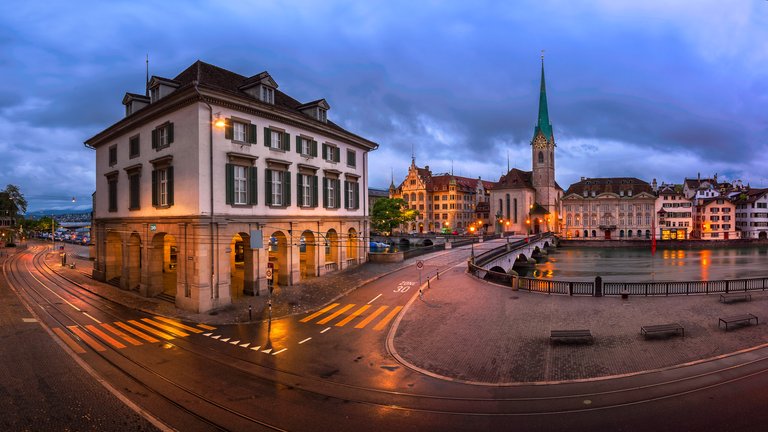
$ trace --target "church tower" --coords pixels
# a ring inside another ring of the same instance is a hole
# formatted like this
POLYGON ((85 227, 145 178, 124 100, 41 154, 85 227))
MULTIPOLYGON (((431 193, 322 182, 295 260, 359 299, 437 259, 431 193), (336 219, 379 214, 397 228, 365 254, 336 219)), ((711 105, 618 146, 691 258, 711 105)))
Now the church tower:
POLYGON ((535 202, 549 212, 550 222, 547 224, 551 227, 555 227, 556 207, 558 196, 555 178, 555 151, 556 145, 548 113, 544 69, 544 59, 542 54, 540 97, 538 119, 531 144, 532 154, 532 184, 535 190, 535 202))

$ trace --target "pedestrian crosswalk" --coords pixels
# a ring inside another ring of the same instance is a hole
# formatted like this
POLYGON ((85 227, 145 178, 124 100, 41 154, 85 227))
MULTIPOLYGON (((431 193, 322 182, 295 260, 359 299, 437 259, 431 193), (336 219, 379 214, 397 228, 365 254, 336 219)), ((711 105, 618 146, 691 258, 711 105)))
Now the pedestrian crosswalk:
POLYGON ((130 346, 137 346, 147 343, 156 343, 162 340, 168 341, 189 336, 191 334, 197 334, 217 329, 200 323, 195 327, 186 325, 179 321, 160 316, 156 316, 139 320, 116 321, 118 322, 66 326, 68 332, 61 328, 55 328, 54 332, 76 353, 83 354, 87 352, 75 341, 78 340, 87 345, 94 350, 100 352, 106 351, 109 347, 117 349, 124 349, 130 346))
POLYGON ((371 313, 371 305, 363 305, 356 308, 357 304, 347 304, 343 306, 339 303, 334 303, 299 320, 301 323, 309 323, 313 322, 318 325, 330 325, 331 322, 338 319, 333 325, 335 327, 343 327, 355 322, 354 328, 359 329, 365 328, 379 317, 379 320, 371 328, 378 331, 383 330, 394 318, 401 310, 403 306, 380 306, 371 313), (344 314, 351 311, 350 314, 344 314), (388 313, 384 314, 388 309, 388 313))

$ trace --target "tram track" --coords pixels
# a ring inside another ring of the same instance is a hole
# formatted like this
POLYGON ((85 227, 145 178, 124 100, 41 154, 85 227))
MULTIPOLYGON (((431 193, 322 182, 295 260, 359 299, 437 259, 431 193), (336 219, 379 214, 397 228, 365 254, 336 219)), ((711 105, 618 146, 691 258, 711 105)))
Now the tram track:
MULTIPOLYGON (((325 380, 255 363, 229 353, 217 352, 212 356, 209 347, 185 340, 172 345, 189 353, 200 356, 223 367, 234 368, 249 375, 254 375, 306 392, 393 410, 438 414, 476 416, 511 416, 550 415, 609 409, 680 396, 726 384, 765 373, 768 368, 768 356, 761 356, 745 363, 711 370, 676 379, 600 391, 585 391, 555 395, 529 396, 506 396, 499 394, 499 388, 494 388, 494 397, 471 397, 412 393, 372 388, 325 380), (648 393, 649 391, 656 394, 640 398, 625 397, 637 393, 648 393), (566 409, 541 409, 542 406, 551 405, 556 402, 566 409), (712 382, 714 377, 733 374, 731 378, 712 382), (185 344, 190 344, 203 350, 189 349, 185 344), (591 406, 584 406, 583 400, 593 401, 591 406), (601 405, 601 398, 614 400, 601 405), (706 386, 696 386, 695 382, 706 382, 706 386), (668 391, 673 386, 681 387, 676 391, 668 391), (746 371, 747 367, 755 368, 752 372, 746 371), (256 369, 267 369, 267 373, 262 372, 256 369)), ((148 373, 154 374, 202 401, 225 411, 232 415, 249 417, 216 402, 139 364, 134 362, 148 373)), ((82 299, 83 293, 54 281, 54 277, 59 277, 78 287, 77 283, 56 272, 46 264, 41 254, 37 254, 39 271, 45 270, 51 281, 71 295, 82 299)), ((508 391, 517 392, 530 388, 532 393, 539 393, 543 386, 520 386, 508 391)), ((261 423, 256 420, 255 424, 275 430, 282 430, 275 426, 261 423)), ((464 260, 459 259, 448 264, 448 268, 464 260)), ((100 356, 117 368, 121 367, 103 356, 100 356)), ((111 301, 85 290, 103 301, 111 301)), ((4 265, 3 271, 7 279, 9 274, 4 265)), ((605 386, 608 381, 602 381, 599 386, 605 386)), ((58 305, 51 304, 58 311, 58 305)), ((175 401, 167 400, 175 405, 175 401)))

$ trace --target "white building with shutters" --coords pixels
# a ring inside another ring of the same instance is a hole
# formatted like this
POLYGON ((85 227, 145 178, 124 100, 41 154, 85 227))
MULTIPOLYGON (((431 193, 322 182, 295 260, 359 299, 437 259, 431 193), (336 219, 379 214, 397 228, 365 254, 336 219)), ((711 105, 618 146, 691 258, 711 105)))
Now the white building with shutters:
POLYGON ((127 93, 124 98, 125 117, 84 142, 96 152, 96 191, 94 195, 94 232, 96 248, 93 277, 146 296, 166 298, 185 310, 203 312, 226 306, 236 297, 267 292, 267 268, 272 269, 274 288, 279 289, 365 262, 368 231, 368 153, 379 145, 344 129, 328 119, 329 104, 323 99, 303 104, 282 92, 267 71, 248 77, 198 61, 172 79, 151 77, 146 95, 127 93))

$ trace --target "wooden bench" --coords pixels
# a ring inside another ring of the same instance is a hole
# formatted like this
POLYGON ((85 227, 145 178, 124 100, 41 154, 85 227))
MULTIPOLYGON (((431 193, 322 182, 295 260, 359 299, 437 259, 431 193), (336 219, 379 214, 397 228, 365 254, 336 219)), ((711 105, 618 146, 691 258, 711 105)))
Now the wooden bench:
POLYGON ((730 303, 740 301, 751 301, 751 294, 744 292, 741 293, 720 294, 719 301, 725 303, 730 303))
POLYGON ((641 333, 647 338, 651 334, 659 334, 680 333, 685 338, 685 332, 683 326, 677 323, 668 323, 670 324, 652 325, 641 326, 641 333))
POLYGON ((751 321, 754 320, 756 326, 758 323, 758 319, 755 315, 751 314, 744 314, 740 315, 736 315, 727 317, 723 317, 719 318, 718 327, 720 327, 720 323, 724 323, 726 332, 728 330, 729 324, 734 324, 738 325, 747 324, 747 325, 751 324, 751 321))
POLYGON ((550 339, 551 342, 562 341, 589 341, 591 344, 593 341, 593 337, 591 334, 590 330, 583 329, 581 330, 551 330, 550 339))

